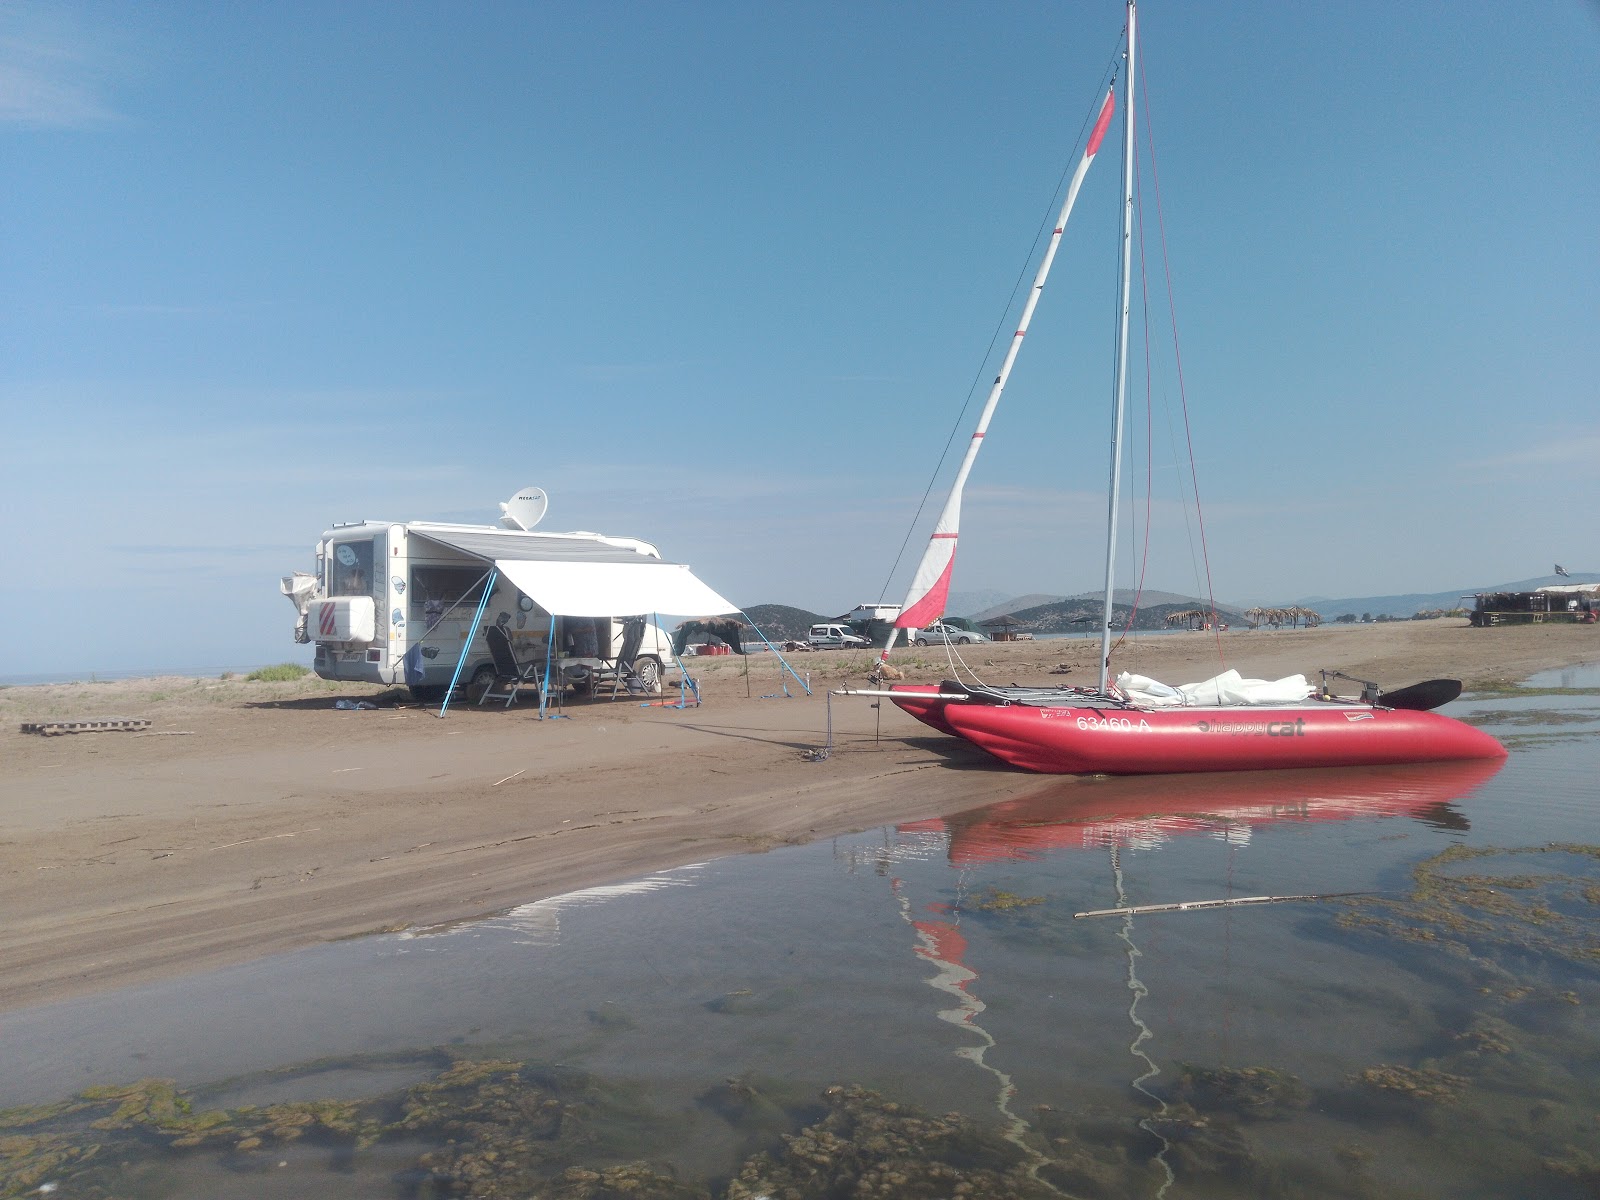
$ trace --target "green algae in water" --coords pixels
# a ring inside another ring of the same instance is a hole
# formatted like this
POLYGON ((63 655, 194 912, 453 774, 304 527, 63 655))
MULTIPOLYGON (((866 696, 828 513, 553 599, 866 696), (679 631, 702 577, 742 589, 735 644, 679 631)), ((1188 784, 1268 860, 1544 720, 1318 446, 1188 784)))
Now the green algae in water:
POLYGON ((1364 1070, 1354 1075, 1352 1082, 1363 1088, 1420 1105, 1449 1104, 1459 1101, 1470 1081, 1466 1077, 1428 1068, 1419 1068, 1385 1065, 1364 1070))
POLYGON ((860 1087, 838 1086, 824 1093, 829 1112, 822 1120, 784 1139, 782 1149, 753 1156, 727 1186, 726 1200, 833 1200, 837 1197, 967 1197, 1000 1200, 1040 1200, 1060 1193, 1034 1176, 1029 1154, 997 1134, 958 1114, 931 1116, 860 1087))
POLYGON ((1600 714, 1592 710, 1540 709, 1517 709, 1513 710, 1486 710, 1471 714, 1471 723, 1478 725, 1491 724, 1542 727, 1560 725, 1591 724, 1600 718, 1600 714))
POLYGON ((1268 1067, 1210 1068, 1184 1062, 1180 1068, 1174 1094, 1181 1101, 1189 1102, 1200 1108, 1229 1112, 1239 1117, 1257 1120, 1284 1119, 1310 1105, 1312 1097, 1311 1089, 1295 1075, 1268 1067))
POLYGON ((1020 896, 991 886, 967 903, 966 907, 977 911, 994 913, 1011 911, 1044 904, 1044 897, 1030 897, 1020 896))
POLYGON ((741 989, 721 995, 705 1002, 702 1007, 708 1011, 720 1015, 746 1017, 762 1017, 782 1012, 795 1006, 802 999, 799 990, 791 987, 783 987, 764 994, 759 994, 749 989, 741 989))
POLYGON ((312 1101, 196 1112, 189 1096, 166 1079, 95 1088, 61 1104, 7 1112, 8 1121, 31 1132, 0 1135, 0 1196, 19 1197, 51 1183, 76 1196, 107 1198, 120 1194, 118 1181, 178 1156, 212 1151, 243 1169, 244 1164, 297 1139, 355 1151, 382 1141, 431 1143, 402 1182, 406 1195, 504 1200, 532 1196, 574 1200, 703 1200, 783 1195, 791 1200, 825 1200, 842 1195, 917 1197, 941 1195, 1037 1200, 1054 1193, 1033 1175, 1042 1159, 960 1115, 931 1116, 859 1087, 833 1087, 809 1107, 816 1122, 798 1130, 783 1106, 768 1100, 750 1080, 734 1080, 705 1099, 748 1128, 757 1123, 768 1147, 748 1156, 725 1190, 677 1178, 669 1163, 607 1161, 615 1156, 593 1135, 593 1110, 604 1101, 597 1088, 562 1096, 577 1079, 554 1085, 541 1071, 516 1061, 462 1059, 399 1094, 360 1101, 312 1101))
POLYGON ((1403 898, 1369 897, 1351 899, 1336 923, 1345 929, 1379 934, 1409 942, 1436 945, 1457 954, 1488 961, 1508 953, 1590 969, 1600 967, 1600 929, 1594 920, 1595 871, 1600 871, 1600 846, 1557 842, 1547 846, 1514 848, 1452 846, 1413 867, 1411 892, 1403 898), (1453 872, 1451 868, 1460 863, 1493 859, 1514 860, 1520 865, 1558 868, 1565 856, 1590 873, 1570 874, 1554 869, 1497 874, 1453 872))
MULTIPOLYGON (((117 1195, 117 1174, 199 1151, 219 1152, 238 1161, 300 1140, 352 1154, 387 1140, 418 1141, 435 1145, 417 1160, 417 1182, 425 1194, 489 1197, 527 1195, 562 1173, 594 1141, 583 1118, 587 1096, 571 1099, 558 1094, 538 1072, 508 1060, 450 1062, 431 1078, 396 1095, 357 1101, 315 1099, 270 1105, 196 1111, 189 1095, 165 1079, 86 1089, 67 1103, 6 1111, 5 1120, 14 1132, 0 1135, 0 1197, 22 1196, 48 1183, 71 1186, 71 1194, 94 1197, 117 1195)), ((568 1179, 560 1195, 599 1195, 586 1179, 568 1179)), ((676 1191, 643 1189, 630 1195, 676 1197, 676 1191)), ((651 1171, 628 1167, 628 1178, 641 1182, 651 1171)))

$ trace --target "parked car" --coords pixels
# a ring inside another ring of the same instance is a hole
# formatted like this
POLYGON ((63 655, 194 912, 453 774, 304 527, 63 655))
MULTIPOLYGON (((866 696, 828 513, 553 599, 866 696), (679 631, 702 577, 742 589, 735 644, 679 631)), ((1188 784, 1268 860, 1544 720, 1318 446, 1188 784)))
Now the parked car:
POLYGON ((980 632, 960 628, 941 621, 936 621, 927 627, 914 632, 913 640, 915 645, 924 646, 931 644, 958 644, 962 645, 986 642, 991 640, 980 632))
POLYGON ((807 641, 814 649, 849 648, 862 648, 870 646, 869 640, 852 631, 847 625, 836 623, 811 625, 807 641))

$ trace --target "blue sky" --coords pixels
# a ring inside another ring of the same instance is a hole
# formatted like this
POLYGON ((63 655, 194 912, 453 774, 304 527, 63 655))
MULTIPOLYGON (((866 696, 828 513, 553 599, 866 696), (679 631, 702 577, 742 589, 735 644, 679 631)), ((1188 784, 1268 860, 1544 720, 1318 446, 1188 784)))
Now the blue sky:
MULTIPOLYGON (((9 674, 257 664, 304 656, 277 584, 334 520, 494 520, 497 501, 532 483, 552 494, 547 526, 645 537, 738 603, 787 602, 830 614, 904 589, 937 498, 892 577, 895 558, 969 389, 994 375, 984 357, 1077 145, 1123 22, 1118 3, 41 4, 0 5, 0 397, 7 419, 0 460, 9 674)), ((1167 250, 1156 240, 1151 167, 1141 167, 1153 294, 1163 305, 1169 264, 1212 580, 1218 599, 1264 601, 1452 589, 1600 566, 1594 484, 1600 444, 1600 9, 1587 1, 1197 5, 1148 0, 1141 44, 1167 250)), ((1078 591, 1098 588, 1102 569, 1117 163, 1105 152, 1092 173, 969 492, 955 590, 1078 591)), ((1184 441, 1170 351, 1153 350, 1156 522, 1146 586, 1192 593, 1203 587, 1168 444, 1184 441)))

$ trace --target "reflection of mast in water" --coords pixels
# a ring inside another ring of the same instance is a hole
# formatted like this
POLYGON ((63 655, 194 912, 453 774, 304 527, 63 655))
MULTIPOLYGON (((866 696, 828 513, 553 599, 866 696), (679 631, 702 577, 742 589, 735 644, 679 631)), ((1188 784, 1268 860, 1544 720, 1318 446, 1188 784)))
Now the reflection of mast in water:
MULTIPOLYGON (((1148 990, 1137 974, 1136 961, 1142 954, 1132 940, 1133 914, 1124 914, 1118 937, 1126 945, 1128 989, 1132 994, 1128 1010, 1129 1020, 1138 1032, 1129 1046, 1130 1054, 1142 1060, 1148 1070, 1131 1080, 1131 1086, 1158 1105, 1158 1115, 1165 1115, 1168 1106, 1165 1101, 1144 1086, 1146 1082, 1159 1074, 1161 1070, 1142 1046, 1154 1035, 1138 1013, 1139 1001, 1148 995, 1148 990)), ((1161 1141, 1161 1149, 1154 1158, 1164 1171, 1165 1181, 1157 1192, 1158 1200, 1163 1197, 1176 1180, 1166 1156, 1171 1147, 1167 1138, 1151 1126, 1149 1118, 1139 1120, 1139 1126, 1161 1141)), ((1118 908, 1129 907, 1125 889, 1118 845, 1114 841, 1109 849, 1118 908)))
POLYGON ((928 985, 949 995, 956 1001, 956 1007, 942 1010, 937 1014, 940 1019, 973 1031, 981 1041, 981 1045, 960 1047, 954 1053, 993 1075, 999 1084, 996 1106, 1007 1120, 1009 1135, 1014 1140, 1029 1126, 1009 1110, 1009 1105, 1015 1094, 1015 1086, 1009 1075, 985 1061, 986 1052, 997 1044, 992 1036, 977 1020, 987 1007, 968 987, 979 975, 962 961, 968 945, 956 922, 914 918, 901 880, 895 878, 892 883, 902 918, 917 932, 918 944, 913 952, 936 967, 936 974, 925 981, 928 985))
POLYGON ((924 982, 954 998, 957 1006, 938 1012, 939 1019, 975 1032, 981 1044, 958 1047, 953 1053, 993 1075, 998 1084, 995 1105, 1005 1122, 1003 1137, 1028 1155, 1030 1176, 1055 1191, 1059 1190, 1037 1176, 1038 1169, 1052 1161, 1027 1142, 1026 1135, 1033 1127, 1009 1107, 1017 1092, 1010 1075, 986 1061, 986 1053, 997 1045, 993 1036, 976 1021, 987 1007, 968 987, 980 976, 963 962, 967 941, 959 928, 960 897, 965 883, 964 871, 958 884, 957 903, 951 908, 955 920, 918 919, 913 915, 901 878, 890 878, 901 917, 916 931, 918 944, 913 952, 936 967, 936 973, 924 982))

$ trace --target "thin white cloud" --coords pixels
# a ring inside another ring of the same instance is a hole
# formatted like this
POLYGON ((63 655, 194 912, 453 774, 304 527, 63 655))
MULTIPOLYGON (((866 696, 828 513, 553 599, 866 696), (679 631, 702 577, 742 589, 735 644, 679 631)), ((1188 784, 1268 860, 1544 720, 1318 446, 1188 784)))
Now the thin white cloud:
POLYGON ((10 3, 0 6, 0 124, 33 128, 90 128, 122 119, 106 99, 106 65, 103 48, 62 19, 62 14, 34 4, 10 3))
POLYGON ((1600 460, 1600 432, 1583 431, 1555 434, 1548 440, 1497 455, 1464 463, 1464 468, 1480 470, 1502 470, 1521 467, 1556 467, 1570 464, 1591 467, 1600 460))

